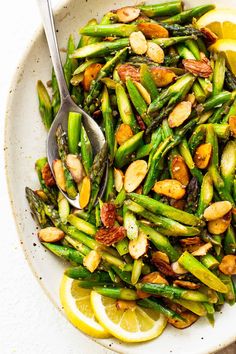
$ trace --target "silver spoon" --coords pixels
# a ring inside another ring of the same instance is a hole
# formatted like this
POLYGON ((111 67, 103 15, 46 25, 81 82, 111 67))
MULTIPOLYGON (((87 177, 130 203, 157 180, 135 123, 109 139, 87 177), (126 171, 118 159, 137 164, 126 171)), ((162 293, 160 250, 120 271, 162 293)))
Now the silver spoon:
MULTIPOLYGON (((56 140, 56 131, 59 125, 61 124, 64 130, 67 131, 68 116, 69 112, 77 112, 82 114, 84 127, 87 133, 93 148, 94 154, 97 154, 101 149, 105 141, 104 135, 96 122, 83 110, 74 103, 70 96, 65 80, 58 47, 56 36, 54 23, 51 4, 50 0, 38 0, 42 20, 47 40, 53 66, 58 83, 61 100, 61 105, 49 131, 47 141, 47 154, 48 162, 54 176, 55 177, 52 166, 53 161, 58 158, 58 150, 56 140)), ((58 187, 70 204, 76 208, 81 209, 79 203, 79 193, 75 199, 71 199, 58 187)), ((107 181, 107 167, 102 183, 102 187, 99 193, 99 197, 102 197, 103 193, 104 193, 107 181)))

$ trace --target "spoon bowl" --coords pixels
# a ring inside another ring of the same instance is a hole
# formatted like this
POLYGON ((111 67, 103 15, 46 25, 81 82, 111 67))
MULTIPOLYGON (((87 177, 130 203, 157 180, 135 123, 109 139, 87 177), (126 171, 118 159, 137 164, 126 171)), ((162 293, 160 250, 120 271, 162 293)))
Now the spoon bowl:
MULTIPOLYGON (((105 142, 105 138, 101 129, 99 126, 83 109, 76 105, 72 99, 68 90, 63 71, 59 52, 57 42, 53 17, 50 0, 38 0, 38 4, 40 9, 43 24, 52 61, 59 88, 61 100, 61 106, 50 128, 47 140, 47 145, 46 147, 48 162, 55 179, 55 175, 53 169, 53 161, 59 157, 56 139, 56 131, 59 125, 61 125, 64 131, 67 132, 68 124, 68 116, 70 112, 80 113, 82 116, 82 122, 92 146, 94 154, 95 155, 101 150, 105 142)), ((79 202, 79 192, 74 200, 69 198, 67 194, 58 186, 61 192, 74 208, 81 209, 79 202)), ((105 190, 107 181, 108 169, 108 163, 106 167, 98 196, 101 198, 105 190)))

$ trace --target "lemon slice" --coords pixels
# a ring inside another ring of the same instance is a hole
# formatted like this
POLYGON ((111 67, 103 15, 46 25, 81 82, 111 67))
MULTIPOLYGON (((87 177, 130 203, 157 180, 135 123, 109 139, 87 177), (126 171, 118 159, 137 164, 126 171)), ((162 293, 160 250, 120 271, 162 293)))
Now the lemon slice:
POLYGON ((220 8, 208 12, 200 18, 197 22, 197 27, 199 28, 206 27, 213 31, 220 39, 224 38, 225 39, 236 39, 236 10, 234 9, 225 8, 221 9, 220 8))
POLYGON ((60 299, 66 315, 70 322, 76 327, 85 333, 93 337, 102 338, 107 338, 110 336, 108 331, 99 324, 95 318, 91 305, 90 300, 90 296, 91 290, 89 289, 80 288, 78 285, 78 281, 65 276, 64 275, 61 282, 60 291, 60 299))
POLYGON ((137 305, 128 309, 123 310, 116 307, 116 300, 108 297, 103 296, 92 290, 91 295, 91 303, 96 317, 100 324, 110 332, 115 337, 125 342, 142 342, 150 340, 159 336, 163 331, 166 326, 167 322, 166 318, 161 314, 151 309, 147 309, 137 306, 137 305))
POLYGON ((232 39, 233 40, 227 39, 222 39, 217 41, 212 45, 210 46, 209 50, 216 52, 220 52, 224 53, 229 66, 232 72, 236 75, 236 40, 232 39))

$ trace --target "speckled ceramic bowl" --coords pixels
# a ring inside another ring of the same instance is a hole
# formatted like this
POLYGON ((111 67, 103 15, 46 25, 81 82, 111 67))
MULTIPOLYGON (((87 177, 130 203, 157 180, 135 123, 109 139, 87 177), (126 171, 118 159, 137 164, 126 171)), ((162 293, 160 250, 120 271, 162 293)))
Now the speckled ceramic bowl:
MULTIPOLYGON (((45 82, 50 79, 51 69, 51 63, 45 38, 41 28, 33 39, 25 53, 16 71, 8 103, 6 122, 6 162, 10 196, 18 230, 27 258, 32 270, 49 297, 59 309, 60 305, 58 291, 60 281, 64 267, 63 263, 43 248, 39 243, 36 236, 36 226, 31 217, 25 196, 24 187, 29 186, 33 188, 39 187, 34 167, 34 163, 36 159, 45 155, 45 146, 46 134, 38 110, 38 103, 36 93, 36 82, 39 78, 45 82)), ((214 352, 232 342, 236 339, 236 328, 235 324, 236 312, 236 306, 230 307, 226 305, 221 313, 217 314, 214 328, 204 319, 199 320, 196 324, 183 331, 177 330, 172 327, 168 327, 160 338, 143 344, 131 345, 124 344, 112 339, 97 341, 103 346, 108 348, 112 341, 112 349, 120 353, 133 354, 159 353, 164 354, 204 354, 214 352)), ((95 17, 99 18, 105 11, 126 5, 133 5, 137 1, 129 0, 112 1, 104 0, 72 0, 65 3, 56 13, 56 26, 58 30, 59 47, 65 47, 68 36, 71 32, 77 37, 77 29, 85 24, 87 20, 95 17)), ((187 0, 183 2, 188 6, 194 6, 206 3, 214 3, 219 6, 227 6, 236 7, 236 0, 187 0)), ((78 336, 83 336, 82 332, 78 332, 78 336)))

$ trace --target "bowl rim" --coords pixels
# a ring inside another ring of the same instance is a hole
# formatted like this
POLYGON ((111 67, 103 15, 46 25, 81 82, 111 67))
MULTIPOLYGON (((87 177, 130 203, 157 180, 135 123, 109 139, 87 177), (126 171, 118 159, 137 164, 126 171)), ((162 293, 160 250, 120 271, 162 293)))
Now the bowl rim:
MULTIPOLYGON (((20 228, 16 215, 17 211, 13 201, 13 194, 11 190, 9 177, 10 173, 8 165, 7 154, 8 153, 6 148, 8 144, 8 140, 9 123, 12 104, 15 96, 17 84, 21 77, 24 64, 27 57, 30 53, 34 44, 38 41, 43 32, 43 28, 42 24, 38 24, 31 38, 27 41, 26 48, 22 52, 20 59, 16 63, 16 67, 11 76, 10 83, 6 89, 8 90, 7 98, 5 102, 4 115, 3 149, 4 163, 4 171, 7 188, 7 192, 11 208, 11 211, 19 241, 21 251, 24 256, 27 263, 34 277, 40 286, 41 289, 54 307, 56 307, 60 314, 69 325, 73 326, 67 319, 64 313, 49 292, 43 282, 41 282, 37 274, 37 270, 33 265, 31 260, 29 259, 28 254, 23 242, 23 232, 20 228)), ((216 346, 206 350, 207 351, 200 351, 199 354, 212 354, 224 349, 228 346, 234 343, 236 336, 236 330, 234 335, 233 335, 223 342, 220 347, 216 346)), ((102 347, 106 350, 112 352, 112 351, 119 354, 126 354, 114 348, 110 348, 95 338, 88 335, 78 330, 80 334, 84 336, 89 340, 91 340, 102 347)), ((53 8, 54 17, 59 16, 63 8, 68 8, 71 0, 60 0, 53 8)))

